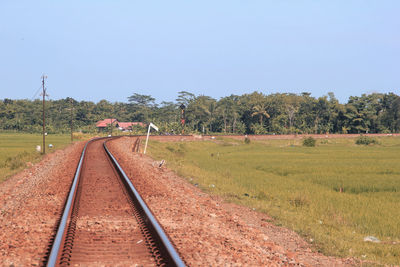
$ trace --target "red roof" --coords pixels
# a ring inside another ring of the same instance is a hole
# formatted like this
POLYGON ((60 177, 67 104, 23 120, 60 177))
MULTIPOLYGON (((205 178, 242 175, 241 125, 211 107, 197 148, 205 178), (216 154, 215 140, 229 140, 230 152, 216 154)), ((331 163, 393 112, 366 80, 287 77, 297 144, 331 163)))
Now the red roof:
POLYGON ((109 118, 111 119, 105 119, 101 121, 99 121, 96 123, 96 127, 102 128, 100 127, 106 127, 112 123, 110 122, 114 123, 116 122, 118 123, 117 119, 113 119, 109 118))
POLYGON ((135 125, 136 125, 140 126, 145 127, 145 124, 141 122, 118 122, 118 127, 120 127, 126 129, 135 125))

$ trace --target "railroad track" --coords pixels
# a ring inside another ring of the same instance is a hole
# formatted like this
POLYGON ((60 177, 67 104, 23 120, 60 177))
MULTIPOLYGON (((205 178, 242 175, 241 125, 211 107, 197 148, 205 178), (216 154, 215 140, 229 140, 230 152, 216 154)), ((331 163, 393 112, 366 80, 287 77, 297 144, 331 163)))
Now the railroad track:
POLYGON ((71 188, 48 259, 47 266, 82 266, 115 266, 185 266, 183 262, 159 224, 134 187, 116 160, 106 146, 108 138, 103 138, 89 141, 83 150, 71 188))

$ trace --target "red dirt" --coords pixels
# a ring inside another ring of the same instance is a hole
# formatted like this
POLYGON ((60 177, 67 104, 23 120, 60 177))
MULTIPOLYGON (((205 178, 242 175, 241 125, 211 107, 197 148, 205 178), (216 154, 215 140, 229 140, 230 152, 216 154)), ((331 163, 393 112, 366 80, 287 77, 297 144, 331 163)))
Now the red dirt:
POLYGON ((132 152, 134 138, 126 137, 110 142, 109 146, 134 185, 152 210, 188 265, 193 266, 214 266, 218 265, 251 266, 305 265, 312 266, 339 266, 356 264, 354 260, 329 257, 313 252, 307 243, 295 233, 287 229, 272 225, 268 216, 234 204, 225 203, 219 198, 208 195, 167 169, 155 167, 151 158, 132 152))
POLYGON ((36 266, 40 265, 46 254, 50 240, 54 232, 58 220, 62 211, 66 196, 67 196, 84 143, 80 142, 73 145, 63 150, 59 150, 53 153, 46 155, 42 161, 23 171, 11 177, 4 182, 0 184, 0 258, 1 266, 36 266))

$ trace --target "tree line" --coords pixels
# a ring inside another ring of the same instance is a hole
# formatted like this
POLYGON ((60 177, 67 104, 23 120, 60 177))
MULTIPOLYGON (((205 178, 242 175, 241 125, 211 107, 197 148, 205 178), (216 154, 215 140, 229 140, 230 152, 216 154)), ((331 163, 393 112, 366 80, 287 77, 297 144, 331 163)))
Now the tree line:
MULTIPOLYGON (((335 97, 333 93, 317 98, 306 92, 299 94, 286 93, 266 94, 255 92, 249 94, 225 96, 218 100, 206 95, 196 95, 186 91, 180 91, 175 102, 162 102, 158 105, 152 96, 135 93, 127 98, 128 102, 116 102, 112 103, 106 100, 102 100, 96 103, 88 101, 77 101, 71 98, 46 101, 46 128, 48 133, 64 133, 69 132, 72 118, 75 131, 90 132, 97 132, 95 123, 106 118, 114 118, 122 122, 131 122, 135 121, 147 123, 152 122, 158 125, 161 133, 179 134, 182 130, 180 105, 184 104, 186 117, 184 129, 184 133, 199 133, 210 134, 214 133, 237 134, 283 134, 324 133, 394 133, 400 131, 400 97, 393 93, 376 93, 350 97, 347 103, 341 104, 335 97)), ((15 131, 21 131, 35 133, 42 132, 42 101, 38 99, 34 100, 20 100, 2 99, 0 103, 0 130, 15 131)), ((145 130, 137 127, 134 133, 141 133, 145 130)))

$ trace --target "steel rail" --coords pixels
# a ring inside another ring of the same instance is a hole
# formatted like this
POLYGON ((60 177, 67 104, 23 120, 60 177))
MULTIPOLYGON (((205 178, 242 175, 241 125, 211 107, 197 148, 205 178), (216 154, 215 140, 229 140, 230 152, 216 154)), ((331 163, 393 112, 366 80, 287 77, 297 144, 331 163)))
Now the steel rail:
POLYGON ((53 243, 51 251, 48 259, 47 266, 50 267, 56 266, 59 253, 62 243, 66 228, 68 219, 74 199, 79 178, 83 161, 88 144, 94 140, 98 139, 93 139, 88 141, 85 146, 82 152, 80 159, 74 178, 67 201, 65 205, 61 221, 60 222, 55 239, 53 243))
MULTIPOLYGON (((93 138, 86 143, 82 152, 74 178, 70 190, 64 209, 62 217, 50 252, 46 266, 53 267, 57 265, 57 261, 59 257, 60 253, 60 249, 62 249, 62 243, 65 235, 68 219, 70 215, 72 206, 73 206, 74 198, 76 193, 80 175, 87 147, 91 142, 101 139, 105 139, 110 137, 101 137, 97 138, 93 138)), ((111 137, 112 139, 117 137, 111 137)))
POLYGON ((141 213, 145 216, 146 220, 145 220, 148 227, 151 228, 156 235, 154 238, 158 241, 161 246, 160 250, 164 252, 162 256, 167 260, 167 266, 175 266, 184 267, 185 265, 164 231, 138 192, 133 185, 130 180, 121 167, 115 158, 109 150, 106 145, 107 142, 104 142, 103 146, 108 154, 117 170, 123 178, 123 182, 127 185, 128 192, 136 203, 138 203, 138 207, 141 211, 141 213))

